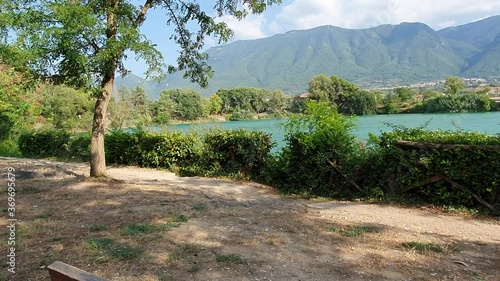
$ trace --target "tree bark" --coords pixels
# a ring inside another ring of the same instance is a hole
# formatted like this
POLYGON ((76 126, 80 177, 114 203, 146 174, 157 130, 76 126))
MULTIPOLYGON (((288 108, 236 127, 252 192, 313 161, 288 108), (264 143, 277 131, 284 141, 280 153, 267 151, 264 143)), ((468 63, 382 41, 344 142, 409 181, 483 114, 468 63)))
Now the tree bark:
MULTIPOLYGON (((104 143, 105 133, 105 125, 107 109, 110 101, 117 67, 118 66, 119 58, 123 51, 116 51, 113 57, 106 61, 102 70, 103 77, 100 94, 98 95, 95 107, 91 139, 91 163, 90 176, 93 177, 106 176, 106 167, 104 143)), ((116 41, 117 27, 117 20, 115 12, 120 0, 112 0, 106 3, 109 5, 107 15, 107 28, 106 33, 107 47, 116 41)))
POLYGON ((98 97, 95 106, 91 140, 91 151, 90 176, 93 177, 106 176, 106 167, 104 143, 105 127, 107 108, 110 100, 114 82, 114 70, 113 72, 113 76, 105 78, 101 87, 101 92, 98 97))

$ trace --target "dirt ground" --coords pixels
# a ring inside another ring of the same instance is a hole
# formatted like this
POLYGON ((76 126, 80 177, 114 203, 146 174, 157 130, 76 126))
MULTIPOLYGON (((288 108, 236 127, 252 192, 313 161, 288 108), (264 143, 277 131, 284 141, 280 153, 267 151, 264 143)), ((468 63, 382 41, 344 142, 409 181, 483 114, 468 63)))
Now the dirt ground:
POLYGON ((445 213, 435 208, 409 208, 353 202, 307 200, 281 196, 271 188, 256 184, 204 178, 180 178, 169 172, 131 167, 113 167, 108 169, 109 178, 94 179, 88 178, 89 168, 87 163, 66 163, 26 159, 0 158, 0 168, 2 192, 0 198, 3 216, 0 220, 0 227, 2 259, 7 261, 9 228, 7 202, 8 167, 14 168, 16 188, 16 274, 9 273, 7 264, 2 261, 0 280, 49 280, 47 265, 58 260, 111 280, 143 280, 147 281, 184 280, 473 280, 500 280, 500 221, 496 218, 474 218, 463 215, 445 213))

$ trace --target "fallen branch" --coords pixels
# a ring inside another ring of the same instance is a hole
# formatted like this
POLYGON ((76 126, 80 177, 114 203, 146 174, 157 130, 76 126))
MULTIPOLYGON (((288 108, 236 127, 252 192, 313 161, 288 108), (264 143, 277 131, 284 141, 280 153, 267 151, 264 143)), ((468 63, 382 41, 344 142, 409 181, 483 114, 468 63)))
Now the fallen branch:
POLYGON ((428 178, 421 181, 414 185, 409 187, 404 190, 403 189, 403 193, 407 192, 415 188, 429 184, 445 179, 444 178, 443 176, 434 176, 429 178, 428 178))
POLYGON ((480 203, 492 211, 496 214, 500 214, 500 212, 494 207, 478 196, 473 193, 467 189, 462 185, 454 181, 450 178, 446 176, 443 176, 446 181, 458 187, 462 190, 469 193, 480 203))
POLYGON ((405 141, 401 140, 395 142, 395 145, 402 148, 406 147, 424 149, 451 149, 449 150, 456 149, 467 149, 465 150, 475 149, 496 150, 500 150, 500 145, 471 145, 455 144, 451 144, 429 143, 425 142, 405 141))
POLYGON ((496 214, 500 214, 500 213, 497 209, 487 202, 466 188, 461 184, 453 180, 447 176, 440 175, 436 175, 421 181, 416 184, 405 189, 402 193, 407 192, 415 188, 436 182, 442 180, 444 180, 464 191, 468 193, 475 198, 478 202, 492 211, 496 214))
POLYGON ((326 161, 343 177, 353 186, 358 190, 358 191, 363 192, 361 188, 353 181, 348 178, 346 174, 343 173, 340 167, 331 161, 329 160, 326 161))

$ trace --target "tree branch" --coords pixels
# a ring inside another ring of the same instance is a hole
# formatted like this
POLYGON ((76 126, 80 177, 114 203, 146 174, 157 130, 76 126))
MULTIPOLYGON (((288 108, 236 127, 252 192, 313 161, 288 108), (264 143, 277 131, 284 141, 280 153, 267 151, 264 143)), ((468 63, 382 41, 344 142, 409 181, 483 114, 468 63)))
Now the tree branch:
MULTIPOLYGON (((179 21, 168 0, 163 0, 167 8, 171 14, 173 19, 174 20, 177 27, 181 26, 181 24, 179 21)), ((186 39, 183 32, 179 28, 179 34, 181 37, 181 41, 182 45, 187 45, 189 41, 187 40, 186 39)))
POLYGON ((415 188, 436 182, 443 180, 457 187, 463 191, 469 194, 481 204, 489 209, 494 213, 496 214, 500 214, 500 212, 493 206, 477 195, 465 187, 461 184, 447 176, 441 175, 436 175, 421 181, 416 184, 405 189, 403 192, 407 192, 415 188))
POLYGON ((97 45, 97 42, 93 39, 91 40, 90 40, 89 44, 91 45, 94 50, 94 55, 98 54, 101 48, 97 45))
POLYGON ((358 191, 363 192, 361 188, 353 181, 347 177, 347 175, 342 172, 339 166, 332 162, 333 161, 327 160, 328 163, 343 177, 353 186, 358 190, 358 191))
POLYGON ((145 20, 146 15, 149 9, 151 8, 153 0, 146 0, 146 1, 141 10, 139 14, 134 22, 134 27, 137 27, 141 25, 145 20))
POLYGON ((428 143, 422 142, 406 141, 396 141, 395 145, 401 147, 407 147, 423 149, 457 149, 459 148, 468 150, 471 149, 477 149, 477 148, 489 150, 498 150, 500 149, 500 145, 472 145, 454 144, 450 144, 428 143))

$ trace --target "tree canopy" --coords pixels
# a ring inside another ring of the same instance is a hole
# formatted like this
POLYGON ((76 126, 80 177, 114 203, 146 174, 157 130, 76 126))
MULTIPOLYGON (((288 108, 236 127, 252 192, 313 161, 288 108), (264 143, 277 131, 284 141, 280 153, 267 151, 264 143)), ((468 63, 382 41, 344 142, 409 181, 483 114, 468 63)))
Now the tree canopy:
POLYGON ((97 176, 105 174, 104 138, 106 113, 111 96, 115 75, 128 73, 124 63, 128 51, 143 59, 150 66, 147 75, 153 77, 161 77, 166 69, 170 72, 185 70, 184 77, 203 86, 207 85, 212 70, 205 62, 207 55, 202 52, 206 36, 218 37, 219 43, 228 41, 233 34, 226 24, 216 19, 228 14, 242 20, 248 13, 262 13, 268 5, 281 2, 281 0, 214 0, 212 12, 204 11, 199 3, 179 0, 144 0, 141 6, 130 0, 42 0, 38 1, 24 0, 0 0, 0 9, 2 16, 0 23, 0 63, 11 65, 22 71, 33 73, 37 77, 57 83, 62 83, 90 90, 96 97, 96 102, 92 127, 91 162, 91 176, 97 176), (165 12, 166 24, 174 26, 174 32, 169 38, 181 47, 176 65, 166 66, 161 53, 156 48, 155 44, 142 34, 140 28, 146 20, 148 12, 153 9, 160 9, 165 12))
POLYGON ((452 95, 454 95, 458 94, 465 89, 465 81, 462 79, 458 77, 451 76, 446 78, 444 87, 445 93, 452 95))

